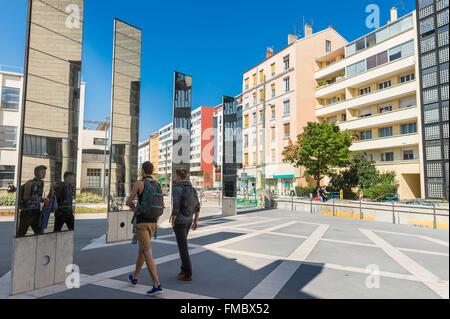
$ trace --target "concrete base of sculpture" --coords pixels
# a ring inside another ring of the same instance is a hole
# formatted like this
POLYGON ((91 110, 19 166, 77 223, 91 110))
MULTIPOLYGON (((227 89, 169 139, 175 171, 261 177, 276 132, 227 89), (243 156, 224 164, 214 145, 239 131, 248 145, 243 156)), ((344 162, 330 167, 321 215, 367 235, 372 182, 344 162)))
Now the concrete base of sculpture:
POLYGON ((108 224, 106 242, 109 243, 114 243, 127 241, 133 239, 133 223, 132 225, 133 212, 127 211, 122 211, 120 212, 112 212, 108 213, 108 224))
POLYGON ((29 237, 17 238, 13 240, 13 245, 14 252, 13 257, 11 294, 14 295, 23 293, 57 284, 64 283, 69 273, 65 273, 68 266, 73 264, 74 241, 74 232, 69 231, 67 232, 55 233, 29 237))
POLYGON ((236 216, 237 214, 237 209, 236 198, 225 197, 223 198, 222 209, 222 216, 225 217, 232 216, 236 216))

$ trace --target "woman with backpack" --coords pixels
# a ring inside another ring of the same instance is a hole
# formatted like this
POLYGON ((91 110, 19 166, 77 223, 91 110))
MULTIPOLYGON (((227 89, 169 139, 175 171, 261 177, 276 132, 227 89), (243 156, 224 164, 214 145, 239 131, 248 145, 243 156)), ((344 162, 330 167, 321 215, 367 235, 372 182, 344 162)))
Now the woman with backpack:
POLYGON ((153 164, 149 162, 142 163, 141 173, 143 177, 142 180, 136 182, 126 204, 134 213, 133 222, 136 226, 136 237, 139 244, 139 252, 136 264, 136 268, 134 274, 129 274, 129 282, 133 287, 137 286, 139 276, 145 261, 153 283, 153 288, 146 293, 151 296, 155 296, 164 293, 157 274, 157 268, 152 254, 151 239, 154 235, 156 231, 159 217, 164 213, 164 200, 161 185, 152 178, 154 168, 153 164), (133 204, 136 197, 138 197, 138 205, 133 204))

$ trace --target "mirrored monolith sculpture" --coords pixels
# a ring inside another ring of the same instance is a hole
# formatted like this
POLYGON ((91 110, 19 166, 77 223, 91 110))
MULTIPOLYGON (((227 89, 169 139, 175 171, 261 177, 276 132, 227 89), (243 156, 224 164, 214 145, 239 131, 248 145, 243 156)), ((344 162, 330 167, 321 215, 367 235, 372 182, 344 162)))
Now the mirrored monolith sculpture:
POLYGON ((109 173, 108 227, 107 232, 107 242, 112 243, 130 240, 133 235, 131 222, 133 214, 125 205, 134 184, 138 178, 138 155, 139 133, 140 99, 141 57, 141 51, 142 31, 116 18, 114 24, 113 67, 111 123, 111 143, 109 173))
POLYGON ((73 239, 75 204, 79 119, 83 28, 84 0, 29 0, 25 60, 24 88, 19 146, 18 171, 18 188, 16 204, 15 227, 15 237, 13 243, 12 274, 12 295, 64 282, 73 261, 73 239))

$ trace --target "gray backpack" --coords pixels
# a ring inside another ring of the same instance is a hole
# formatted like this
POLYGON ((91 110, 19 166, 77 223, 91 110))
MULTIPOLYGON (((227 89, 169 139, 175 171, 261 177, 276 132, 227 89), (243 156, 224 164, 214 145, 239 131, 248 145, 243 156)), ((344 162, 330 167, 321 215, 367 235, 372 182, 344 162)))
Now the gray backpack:
POLYGON ((197 214, 200 210, 200 203, 198 199, 197 191, 191 186, 185 185, 182 192, 181 199, 181 214, 186 217, 192 217, 196 212, 197 214))

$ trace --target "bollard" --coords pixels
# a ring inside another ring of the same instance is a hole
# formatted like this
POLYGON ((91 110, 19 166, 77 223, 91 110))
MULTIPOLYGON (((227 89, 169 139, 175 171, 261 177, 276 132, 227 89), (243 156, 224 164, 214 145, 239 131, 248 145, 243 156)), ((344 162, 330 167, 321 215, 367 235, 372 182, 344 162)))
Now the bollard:
POLYGON ((395 203, 396 202, 392 201, 392 210, 393 220, 393 224, 396 224, 395 211, 395 203))
POLYGON ((437 227, 437 222, 436 207, 434 203, 432 204, 433 206, 433 227, 436 231, 437 227))
POLYGON ((313 202, 311 198, 310 200, 310 212, 312 215, 313 211, 313 202))
POLYGON ((363 220, 364 218, 362 208, 362 199, 360 199, 360 219, 363 220))
POLYGON ((333 198, 333 215, 335 218, 336 214, 335 203, 335 198, 333 198))
POLYGON ((291 199, 292 207, 292 211, 294 211, 294 197, 292 194, 291 199))

